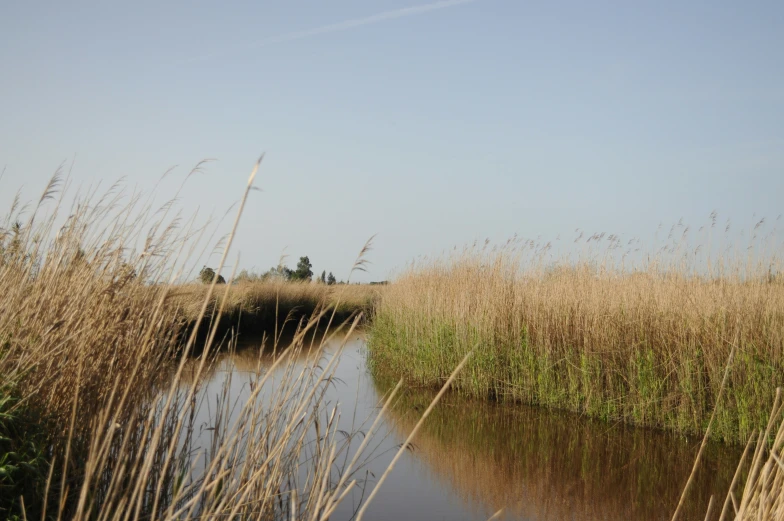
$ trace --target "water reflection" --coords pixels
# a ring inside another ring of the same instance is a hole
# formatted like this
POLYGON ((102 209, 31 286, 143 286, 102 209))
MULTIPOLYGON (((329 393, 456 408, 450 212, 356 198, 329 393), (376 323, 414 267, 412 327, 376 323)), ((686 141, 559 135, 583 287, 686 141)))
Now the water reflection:
MULTIPOLYGON (((699 440, 686 440, 659 432, 610 425, 555 412, 469 400, 448 393, 415 439, 415 448, 400 461, 368 512, 368 519, 485 519, 498 509, 505 506, 508 518, 538 520, 647 520, 670 519, 696 454, 699 440)), ((351 433, 376 416, 380 399, 391 386, 369 374, 365 363, 364 338, 358 333, 350 338, 335 371, 336 385, 330 386, 326 401, 340 404, 339 428, 351 433)), ((250 395, 249 377, 273 362, 270 350, 259 352, 260 339, 246 339, 237 353, 219 353, 202 376, 204 404, 227 392, 225 399, 239 404, 250 395)), ((370 489, 431 399, 433 393, 407 391, 386 419, 378 435, 372 459, 363 470, 370 489)), ((723 502, 741 450, 710 444, 691 491, 683 519, 703 519, 710 495, 723 502)), ((340 507, 331 519, 350 519, 367 491, 358 488, 340 507)), ((321 350, 303 354, 300 364, 310 357, 329 359, 339 349, 339 338, 321 350)), ((209 406, 199 409, 197 421, 209 424, 209 406)))
MULTIPOLYGON (((613 426, 568 414, 521 406, 511 406, 471 400, 447 394, 443 403, 434 410, 415 440, 415 453, 429 468, 433 478, 446 482, 462 496, 485 505, 491 510, 505 507, 508 517, 541 520, 649 520, 670 519, 692 467, 700 440, 687 440, 661 432, 619 425, 613 426)), ((704 455, 704 463, 696 474, 684 513, 684 519, 704 519, 710 496, 723 503, 742 450, 711 443, 704 455)), ((434 393, 409 391, 390 415, 400 436, 410 432, 434 393)), ((384 391, 388 386, 376 383, 378 391, 384 391)))

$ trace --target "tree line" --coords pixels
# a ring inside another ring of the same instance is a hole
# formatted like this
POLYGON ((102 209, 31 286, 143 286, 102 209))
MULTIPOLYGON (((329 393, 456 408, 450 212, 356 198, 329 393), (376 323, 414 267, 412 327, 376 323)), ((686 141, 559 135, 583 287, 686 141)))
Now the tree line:
MULTIPOLYGON (((251 272, 245 269, 240 272, 234 281, 238 282, 247 282, 276 280, 298 282, 309 282, 313 281, 314 274, 312 264, 308 256, 301 257, 294 270, 285 265, 279 265, 259 274, 251 272)), ((338 282, 332 272, 327 273, 324 269, 320 276, 316 277, 316 281, 327 285, 343 284, 343 281, 338 282)), ((215 276, 215 272, 211 267, 204 266, 200 272, 199 276, 199 280, 204 283, 211 283, 215 276)), ((226 283, 225 279, 219 274, 216 283, 226 283)))

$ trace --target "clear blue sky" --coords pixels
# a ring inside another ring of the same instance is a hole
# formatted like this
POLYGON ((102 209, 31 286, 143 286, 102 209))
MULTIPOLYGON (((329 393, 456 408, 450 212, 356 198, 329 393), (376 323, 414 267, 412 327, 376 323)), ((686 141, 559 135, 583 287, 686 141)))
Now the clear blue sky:
POLYGON ((5 208, 18 188, 33 199, 58 165, 75 159, 72 179, 85 184, 127 176, 128 184, 150 189, 166 168, 178 164, 180 177, 201 158, 217 158, 204 175, 192 179, 182 197, 185 209, 222 212, 239 197, 251 166, 261 151, 268 153, 239 232, 243 267, 269 268, 285 249, 292 258, 309 254, 315 270, 330 269, 343 278, 366 238, 378 232, 369 279, 382 279, 410 259, 485 238, 574 236, 574 229, 651 237, 659 222, 705 224, 712 209, 744 226, 763 215, 774 221, 784 207, 784 2, 534 2, 482 0, 458 2, 333 0, 329 2, 5 2, 0 9, 0 166, 7 170, 0 183, 0 202, 5 208))

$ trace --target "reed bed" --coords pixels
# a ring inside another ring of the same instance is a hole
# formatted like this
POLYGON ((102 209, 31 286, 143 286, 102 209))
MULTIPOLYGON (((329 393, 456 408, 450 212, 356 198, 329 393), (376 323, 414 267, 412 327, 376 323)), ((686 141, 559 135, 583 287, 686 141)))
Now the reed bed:
MULTIPOLYGON (((338 432, 339 406, 324 403, 325 388, 333 384, 335 361, 320 358, 313 338, 330 339, 340 332, 312 335, 315 328, 340 316, 343 305, 352 319, 341 326, 348 336, 357 327, 367 306, 374 304, 370 355, 374 370, 401 373, 428 387, 443 384, 356 515, 361 520, 368 504, 450 384, 476 396, 557 406, 605 418, 699 433, 714 405, 718 414, 712 431, 727 440, 751 439, 759 426, 769 425, 759 440, 744 493, 735 508, 747 518, 773 519, 784 505, 780 456, 784 429, 767 444, 782 407, 768 407, 782 370, 782 291, 780 281, 743 276, 705 279, 649 271, 635 275, 583 266, 540 272, 521 270, 516 258, 505 254, 473 255, 411 271, 377 297, 377 288, 211 284, 192 289, 175 284, 206 230, 180 218, 170 201, 158 210, 136 193, 127 198, 114 187, 104 194, 79 196, 66 212, 62 179, 56 175, 33 207, 14 204, 0 227, 0 454, 0 516, 21 519, 328 519, 344 496, 363 483, 365 452, 379 419, 363 432, 338 432), (288 333, 286 350, 275 332, 272 365, 259 363, 249 382, 252 398, 238 405, 221 398, 208 426, 210 444, 202 446, 194 422, 202 375, 210 371, 210 354, 220 347, 220 324, 232 324, 233 310, 258 314, 274 302, 277 310, 307 307, 288 333), (717 386, 731 345, 737 352, 724 399, 716 404, 717 386)), ((234 233, 227 237, 218 272, 223 268, 234 233)), ((252 185, 254 170, 237 214, 234 230, 252 185)), ((400 381, 381 408, 382 416, 401 386, 400 381)))
MULTIPOLYGON (((24 519, 213 519, 236 518, 271 519, 326 519, 346 493, 361 483, 355 476, 363 464, 362 450, 347 454, 357 433, 337 433, 338 407, 323 403, 324 390, 331 384, 334 363, 318 356, 298 357, 297 352, 319 349, 307 335, 331 310, 323 305, 289 333, 288 346, 274 346, 279 353, 271 367, 260 366, 250 382, 254 390, 250 400, 240 404, 220 402, 208 425, 194 426, 201 375, 209 367, 210 353, 217 349, 217 328, 231 293, 229 285, 210 284, 202 292, 191 335, 183 335, 182 310, 169 302, 185 261, 198 247, 206 228, 182 220, 169 201, 160 210, 137 194, 124 194, 115 187, 99 198, 94 192, 76 198, 67 213, 61 177, 55 176, 35 206, 13 205, 5 222, 0 222, 0 404, 0 517, 24 519), (196 331, 204 320, 212 324, 202 345, 197 346, 196 331), (211 435, 209 446, 198 446, 196 432, 206 426, 211 435), (217 301, 219 309, 206 312, 217 301)), ((235 228, 256 173, 254 169, 235 221, 235 228)), ((220 269, 231 245, 233 233, 226 239, 220 269)), ((349 334, 361 317, 341 325, 349 334)))
MULTIPOLYGON (((349 320, 355 316, 368 317, 385 286, 349 284, 327 285, 318 283, 279 281, 245 281, 232 283, 226 289, 220 332, 224 332, 229 327, 239 327, 243 334, 256 334, 264 332, 280 333, 286 324, 288 329, 295 328, 300 319, 310 317, 324 309, 329 309, 328 317, 337 323, 349 320)), ((209 287, 203 284, 192 283, 177 285, 169 294, 167 306, 179 308, 184 322, 189 325, 195 322, 209 287)), ((207 319, 214 316, 218 303, 218 297, 213 295, 206 312, 207 319)), ((206 320, 204 330, 208 329, 211 320, 206 320)))
POLYGON ((731 442, 744 442, 767 423, 776 386, 784 384, 784 284, 772 261, 719 259, 700 267, 656 258, 631 268, 606 256, 591 254, 590 259, 558 262, 514 245, 495 250, 470 248, 454 255, 412 266, 388 287, 376 307, 370 333, 370 365, 376 373, 406 377, 411 385, 437 387, 467 351, 477 345, 476 353, 456 382, 457 389, 471 396, 557 408, 611 421, 654 427, 695 435, 703 434, 715 406, 717 413, 712 436, 731 442), (716 401, 723 373, 732 345, 738 346, 724 399, 716 401))

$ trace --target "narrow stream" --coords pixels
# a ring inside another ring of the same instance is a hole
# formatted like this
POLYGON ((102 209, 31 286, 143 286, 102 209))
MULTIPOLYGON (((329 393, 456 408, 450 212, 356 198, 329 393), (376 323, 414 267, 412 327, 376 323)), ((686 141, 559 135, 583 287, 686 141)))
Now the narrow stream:
MULTIPOLYGON (((368 510, 366 519, 379 520, 425 519, 464 520, 486 519, 503 507, 503 518, 533 520, 669 520, 691 469, 700 441, 660 432, 588 420, 575 415, 532 408, 468 400, 454 394, 447 394, 415 439, 413 449, 405 453, 368 510)), ((336 384, 329 389, 327 401, 340 404, 340 429, 355 432, 361 422, 378 414, 380 397, 390 388, 374 380, 366 366, 365 337, 360 332, 351 337, 340 358, 335 372, 336 384)), ((703 519, 712 494, 717 505, 713 511, 717 519, 742 450, 712 443, 707 449, 689 495, 683 519, 703 519)), ((408 390, 383 421, 374 458, 367 466, 368 494, 434 394, 408 390)), ((232 402, 242 403, 250 392, 248 382, 258 367, 258 339, 245 339, 236 353, 222 353, 202 379, 206 405, 227 388, 232 402)), ((346 497, 333 519, 350 520, 363 494, 359 489, 346 497)), ((196 423, 209 424, 210 406, 200 407, 196 423)), ((323 356, 328 360, 338 348, 337 341, 324 347, 323 356)))

